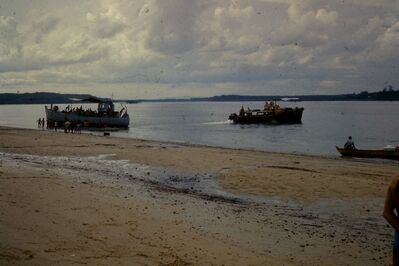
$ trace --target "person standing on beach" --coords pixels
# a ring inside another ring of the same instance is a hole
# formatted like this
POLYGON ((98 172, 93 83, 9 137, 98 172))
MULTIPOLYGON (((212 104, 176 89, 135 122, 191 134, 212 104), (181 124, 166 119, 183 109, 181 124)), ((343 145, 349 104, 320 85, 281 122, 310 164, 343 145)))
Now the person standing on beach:
POLYGON ((391 183, 388 189, 385 200, 383 216, 394 229, 394 238, 392 243, 393 251, 393 266, 399 266, 399 216, 398 218, 399 212, 399 176, 397 176, 391 183))

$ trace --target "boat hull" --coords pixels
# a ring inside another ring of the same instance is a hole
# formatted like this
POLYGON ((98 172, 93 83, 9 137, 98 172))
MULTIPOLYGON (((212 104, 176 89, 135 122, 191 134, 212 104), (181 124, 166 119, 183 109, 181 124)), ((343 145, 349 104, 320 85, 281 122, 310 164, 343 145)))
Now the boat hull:
POLYGON ((336 147, 337 151, 343 156, 349 157, 368 158, 375 158, 392 159, 399 160, 399 150, 360 150, 358 149, 352 150, 336 147))
POLYGON ((301 124, 302 115, 304 108, 285 108, 279 112, 273 113, 261 112, 252 114, 247 112, 242 115, 232 114, 228 118, 235 123, 242 124, 301 124))
POLYGON ((47 123, 50 124, 54 124, 55 121, 61 126, 67 121, 75 123, 79 122, 88 127, 112 127, 127 128, 129 127, 130 119, 128 114, 126 114, 122 117, 109 117, 105 116, 101 117, 95 116, 90 116, 80 115, 75 112, 67 112, 55 111, 46 107, 45 108, 47 123))

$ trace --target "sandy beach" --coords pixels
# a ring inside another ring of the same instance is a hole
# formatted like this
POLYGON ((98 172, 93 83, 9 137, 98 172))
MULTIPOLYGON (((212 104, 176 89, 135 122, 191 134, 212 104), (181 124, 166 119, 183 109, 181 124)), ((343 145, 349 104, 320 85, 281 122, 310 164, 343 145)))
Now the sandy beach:
POLYGON ((384 160, 351 159, 218 148, 187 144, 126 139, 90 134, 66 134, 62 132, 0 128, 0 265, 72 265, 77 264, 100 265, 389 265, 391 258, 391 240, 393 232, 381 215, 386 190, 390 181, 399 171, 399 162, 384 160))

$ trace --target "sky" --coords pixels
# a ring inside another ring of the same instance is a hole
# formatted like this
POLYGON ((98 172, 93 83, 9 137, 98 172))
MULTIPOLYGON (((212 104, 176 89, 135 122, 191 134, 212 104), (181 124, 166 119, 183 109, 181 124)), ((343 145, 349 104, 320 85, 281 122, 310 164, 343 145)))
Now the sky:
POLYGON ((12 0, 0 0, 0 93, 6 93, 46 91, 65 93, 88 93, 99 96, 126 99, 175 98, 202 97, 226 94, 257 95, 281 95, 334 94, 381 90, 390 85, 399 90, 399 0, 391 0, 215 0, 12 0))

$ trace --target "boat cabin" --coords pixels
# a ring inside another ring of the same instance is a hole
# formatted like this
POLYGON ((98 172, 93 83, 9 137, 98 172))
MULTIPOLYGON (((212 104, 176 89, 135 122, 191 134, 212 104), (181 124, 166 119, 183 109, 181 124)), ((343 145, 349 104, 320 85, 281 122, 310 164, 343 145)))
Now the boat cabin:
POLYGON ((267 115, 267 113, 258 109, 254 109, 254 110, 247 111, 242 114, 242 116, 246 117, 253 116, 263 116, 267 115))
POLYGON ((113 103, 109 101, 110 102, 102 102, 98 103, 98 112, 99 114, 112 113, 114 112, 114 105, 113 103))

